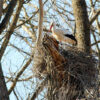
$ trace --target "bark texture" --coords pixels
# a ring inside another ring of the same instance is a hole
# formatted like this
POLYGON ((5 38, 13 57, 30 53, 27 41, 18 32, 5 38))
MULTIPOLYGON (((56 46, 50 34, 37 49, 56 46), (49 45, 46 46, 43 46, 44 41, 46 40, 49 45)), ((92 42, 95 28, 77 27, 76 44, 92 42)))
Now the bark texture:
POLYGON ((10 4, 9 5, 8 10, 5 16, 0 25, 0 35, 2 32, 6 27, 7 26, 11 16, 13 12, 15 5, 16 7, 17 0, 11 0, 10 4))
POLYGON ((0 19, 1 19, 3 7, 3 0, 0 0, 0 19))
MULTIPOLYGON (((16 28, 16 24, 18 20, 21 9, 23 5, 23 0, 18 1, 20 0, 18 0, 17 3, 18 3, 17 6, 16 10, 16 14, 14 14, 10 27, 7 33, 6 34, 5 38, 0 49, 0 60, 1 60, 4 53, 8 44, 12 34, 13 34, 14 29, 16 28)), ((1 29, 1 28, 0 27, 0 29, 1 29)))
MULTIPOLYGON (((23 5, 23 1, 25 0, 19 0, 21 1, 18 0, 17 3, 16 14, 14 14, 14 16, 12 20, 11 25, 8 31, 5 36, 5 38, 1 46, 0 51, 0 62, 2 58, 8 44, 12 34, 13 34, 13 32, 16 26, 17 21, 19 17, 20 12, 23 5)), ((3 74, 2 67, 0 64, 0 100, 9 100, 9 95, 7 90, 6 85, 3 74)), ((3 22, 2 24, 4 25, 3 22)))
POLYGON ((7 89, 5 82, 5 81, 2 69, 1 62, 0 65, 0 100, 9 100, 9 97, 7 89))
POLYGON ((41 42, 42 38, 42 34, 43 28, 42 29, 43 19, 43 5, 42 0, 39 0, 39 13, 38 26, 38 35, 36 43, 37 41, 37 45, 39 45, 41 42))
POLYGON ((90 53, 90 28, 88 16, 86 7, 86 3, 85 0, 72 0, 72 5, 75 18, 76 24, 76 38, 78 43, 77 46, 79 49, 85 52, 90 53))

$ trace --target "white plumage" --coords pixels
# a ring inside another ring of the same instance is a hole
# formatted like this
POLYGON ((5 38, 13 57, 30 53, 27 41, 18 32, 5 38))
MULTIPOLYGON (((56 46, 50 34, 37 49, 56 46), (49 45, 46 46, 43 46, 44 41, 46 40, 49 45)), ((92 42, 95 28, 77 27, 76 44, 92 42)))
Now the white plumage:
POLYGON ((52 36, 58 41, 64 43, 68 43, 74 45, 77 43, 77 42, 74 36, 70 34, 68 34, 66 29, 59 29, 61 28, 56 29, 56 26, 54 22, 51 24, 50 30, 52 31, 52 36))

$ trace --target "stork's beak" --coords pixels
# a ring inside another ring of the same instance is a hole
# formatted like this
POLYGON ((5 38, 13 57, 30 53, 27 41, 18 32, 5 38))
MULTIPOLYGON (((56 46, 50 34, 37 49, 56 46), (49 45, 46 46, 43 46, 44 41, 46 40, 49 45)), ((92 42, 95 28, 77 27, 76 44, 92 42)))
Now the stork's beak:
POLYGON ((53 26, 53 24, 51 24, 50 28, 50 32, 53 26))

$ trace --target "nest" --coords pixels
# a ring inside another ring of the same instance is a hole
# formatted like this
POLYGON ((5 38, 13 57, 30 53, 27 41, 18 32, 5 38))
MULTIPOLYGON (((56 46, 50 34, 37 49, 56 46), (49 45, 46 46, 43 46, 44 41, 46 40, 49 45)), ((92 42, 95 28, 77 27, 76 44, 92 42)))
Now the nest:
POLYGON ((67 49, 64 49, 60 48, 60 52, 67 60, 67 64, 65 65, 66 67, 66 71, 69 71, 66 73, 70 73, 70 75, 77 79, 79 79, 84 86, 85 84, 85 88, 87 85, 87 87, 95 85, 95 83, 97 79, 97 73, 98 75, 97 67, 97 63, 98 63, 96 59, 95 60, 95 56, 90 55, 86 53, 79 51, 78 50, 76 47, 73 47, 67 46, 67 49))
MULTIPOLYGON (((88 98, 91 98, 93 100, 94 100, 95 96, 94 96, 97 90, 97 89, 96 85, 97 87, 98 71, 97 67, 98 63, 98 60, 94 58, 96 57, 92 55, 90 55, 88 54, 80 51, 75 47, 66 46, 68 47, 66 49, 62 49, 62 46, 60 49, 60 53, 67 59, 67 63, 63 66, 65 66, 65 74, 66 72, 65 78, 63 84, 59 90, 60 91, 59 93, 58 91, 59 97, 65 98, 61 100, 72 100, 78 98, 87 98, 87 99, 88 100, 88 98), (92 88, 92 94, 90 92, 92 88), (66 97, 67 94, 67 99, 66 97), (90 96, 92 95, 92 97, 90 96)), ((58 99, 60 100, 60 98, 58 99)))
POLYGON ((33 70, 35 74, 35 76, 42 79, 48 75, 50 75, 53 91, 52 93, 55 95, 57 95, 57 98, 56 96, 54 97, 58 100, 62 100, 59 98, 62 98, 63 97, 67 99, 61 99, 63 100, 74 100, 78 97, 82 97, 84 93, 84 90, 89 89, 95 87, 97 79, 98 74, 97 65, 97 61, 93 55, 90 55, 86 53, 79 51, 78 50, 76 47, 73 47, 66 45, 66 48, 64 49, 62 44, 62 46, 58 48, 58 43, 52 38, 48 36, 45 36, 42 44, 37 48, 36 47, 34 58, 34 66, 33 70), (64 93, 66 97, 62 96, 64 95, 64 93), (60 96, 58 99, 58 95, 60 96), (64 92, 65 90, 65 93, 64 92))

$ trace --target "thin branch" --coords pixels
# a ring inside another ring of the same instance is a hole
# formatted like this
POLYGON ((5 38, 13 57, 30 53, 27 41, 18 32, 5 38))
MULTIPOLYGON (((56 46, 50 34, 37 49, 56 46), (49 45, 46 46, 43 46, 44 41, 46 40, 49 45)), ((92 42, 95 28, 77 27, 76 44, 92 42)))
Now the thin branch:
POLYGON ((21 35, 20 33, 15 33, 17 34, 12 34, 20 38, 25 42, 31 47, 32 47, 32 44, 27 40, 32 38, 29 37, 26 37, 21 35))
POLYGON ((20 48, 19 48, 16 46, 10 43, 8 44, 11 46, 20 52, 21 52, 29 56, 31 56, 30 53, 29 53, 25 51, 20 48))
MULTIPOLYGON (((16 28, 21 26, 30 21, 33 17, 34 16, 39 12, 39 9, 37 9, 31 17, 30 17, 25 21, 17 26, 16 27, 16 28)), ((47 0, 42 4, 45 5, 46 4, 48 0, 47 0)))
POLYGON ((47 82, 49 78, 49 76, 47 76, 39 86, 36 90, 32 96, 30 100, 35 100, 36 98, 43 89, 47 82))
POLYGON ((38 10, 34 12, 34 14, 25 21, 22 22, 24 23, 21 23, 15 27, 17 28, 21 26, 30 21, 33 17, 34 16, 38 13, 39 9, 38 10))
MULTIPOLYGON (((48 32, 52 32, 50 30, 44 27, 43 26, 43 31, 48 32)), ((27 24, 27 21, 23 21, 22 23, 17 26, 18 27, 24 25, 26 22, 27 24)), ((39 27, 32 24, 32 26, 35 30, 36 29, 39 27)), ((26 25, 26 27, 27 27, 27 26, 26 25)), ((27 32, 27 31, 26 30, 26 32, 27 32)), ((31 36, 31 35, 30 34, 30 36, 31 36)))
MULTIPOLYGON (((12 22, 8 31, 8 33, 6 33, 6 35, 1 47, 0 52, 0 60, 1 60, 3 55, 5 51, 11 36, 12 35, 14 30, 16 26, 17 21, 19 17, 19 16, 23 3, 24 0, 20 1, 18 0, 18 4, 17 9, 16 7, 17 11, 16 9, 16 14, 14 16, 12 20, 12 22)), ((16 1, 17 1, 17 0, 16 0, 16 1)))
POLYGON ((28 27, 24 24, 25 25, 22 25, 23 30, 26 31, 33 40, 34 42, 36 39, 35 33, 34 35, 32 32, 33 31, 30 31, 28 27))
POLYGON ((98 45, 96 37, 93 31, 92 35, 93 33, 93 37, 95 41, 96 44, 97 42, 96 46, 96 47, 99 53, 99 45, 98 45))
POLYGON ((43 19, 43 7, 42 0, 38 0, 39 2, 39 19, 38 24, 39 22, 38 27, 38 35, 36 43, 37 45, 41 43, 42 35, 43 27, 42 29, 43 19))
POLYGON ((90 21, 90 25, 93 23, 100 14, 100 8, 95 14, 91 20, 90 21))
MULTIPOLYGON (((17 80, 17 82, 28 81, 33 78, 33 75, 30 76, 26 78, 22 78, 17 80)), ((7 79, 6 83, 10 82, 14 82, 14 79, 12 79, 12 76, 10 77, 5 76, 6 80, 7 79)))
MULTIPOLYGON (((93 5, 93 1, 91 0, 90 1, 91 7, 93 11, 93 14, 95 14, 94 17, 93 17, 91 22, 94 22, 96 19, 96 24, 98 25, 96 25, 99 32, 100 32, 100 30, 98 22, 98 18, 96 17, 98 17, 100 13, 100 9, 98 10, 96 14, 95 13, 95 9, 93 5)), ((100 60, 100 51, 99 44, 97 42, 96 47, 98 52, 98 56, 100 60)), ((93 31, 93 36, 96 44, 97 41, 96 37, 93 31)))
POLYGON ((19 100, 19 99, 14 89, 13 92, 17 100, 19 100))
POLYGON ((100 43, 100 39, 99 41, 95 41, 95 42, 91 44, 91 46, 98 45, 96 44, 100 43))
POLYGON ((10 4, 9 5, 8 10, 3 20, 2 19, 2 23, 0 25, 0 34, 1 34, 3 30, 4 30, 8 23, 13 12, 15 5, 16 7, 17 0, 11 0, 10 4))
POLYGON ((32 60, 32 56, 23 67, 18 73, 16 76, 16 77, 12 84, 10 90, 9 88, 8 94, 10 94, 12 92, 16 85, 19 78, 23 73, 27 67, 28 67, 32 60))

